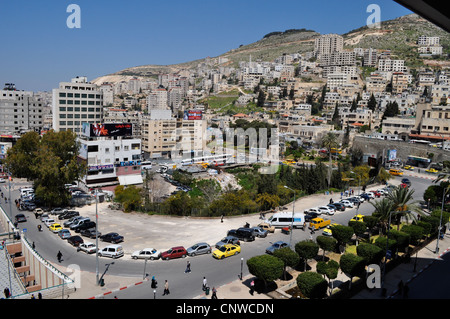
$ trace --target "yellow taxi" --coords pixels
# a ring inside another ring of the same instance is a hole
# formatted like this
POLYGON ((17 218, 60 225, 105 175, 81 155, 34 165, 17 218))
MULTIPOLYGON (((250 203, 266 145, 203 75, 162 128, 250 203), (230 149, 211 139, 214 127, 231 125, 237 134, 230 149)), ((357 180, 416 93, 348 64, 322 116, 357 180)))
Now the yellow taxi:
POLYGON ((364 215, 360 214, 358 214, 354 216, 350 221, 358 221, 363 222, 364 215))
POLYGON ((229 244, 222 246, 218 249, 213 252, 212 256, 217 259, 223 259, 230 256, 236 255, 240 253, 241 249, 239 245, 229 244))
POLYGON ((54 233, 58 233, 59 231, 63 229, 63 227, 58 223, 52 223, 54 224, 50 225, 49 229, 54 233))
POLYGON ((332 227, 340 224, 334 223, 328 226, 324 229, 322 234, 325 236, 332 236, 332 227))
POLYGON ((433 168, 428 168, 430 169, 425 170, 426 172, 435 174, 438 173, 438 170, 437 170, 433 168))
POLYGON ((403 167, 405 168, 403 169, 410 170, 414 170, 414 167, 409 165, 407 165, 403 167))
POLYGON ((403 172, 399 169, 390 169, 389 172, 391 175, 398 176, 402 176, 403 174, 403 172))

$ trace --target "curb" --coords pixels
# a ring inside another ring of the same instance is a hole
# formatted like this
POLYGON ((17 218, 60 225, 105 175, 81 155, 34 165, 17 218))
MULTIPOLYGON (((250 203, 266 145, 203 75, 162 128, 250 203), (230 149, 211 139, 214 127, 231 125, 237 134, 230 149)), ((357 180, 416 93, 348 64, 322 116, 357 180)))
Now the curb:
POLYGON ((139 281, 141 282, 136 282, 136 283, 113 290, 88 298, 86 299, 102 299, 106 296, 114 293, 115 292, 119 292, 128 288, 130 288, 144 283, 144 281, 139 281))

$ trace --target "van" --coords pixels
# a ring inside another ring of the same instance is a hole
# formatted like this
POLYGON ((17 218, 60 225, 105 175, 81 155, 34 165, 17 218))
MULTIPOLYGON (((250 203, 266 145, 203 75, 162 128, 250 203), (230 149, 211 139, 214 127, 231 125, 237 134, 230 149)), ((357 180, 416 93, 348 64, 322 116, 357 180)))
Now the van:
POLYGON ((20 190, 20 194, 22 198, 28 196, 32 194, 34 194, 34 189, 32 188, 26 187, 28 188, 21 188, 20 190))
POLYGON ((280 227, 293 226, 293 228, 299 228, 304 226, 305 218, 305 217, 304 213, 300 213, 284 212, 280 212, 276 213, 267 220, 267 222, 271 225, 275 227, 280 227))
POLYGON ((116 245, 111 245, 107 246, 99 251, 98 252, 98 256, 104 257, 108 257, 113 258, 115 259, 123 256, 124 254, 123 247, 120 245, 114 244, 116 245))

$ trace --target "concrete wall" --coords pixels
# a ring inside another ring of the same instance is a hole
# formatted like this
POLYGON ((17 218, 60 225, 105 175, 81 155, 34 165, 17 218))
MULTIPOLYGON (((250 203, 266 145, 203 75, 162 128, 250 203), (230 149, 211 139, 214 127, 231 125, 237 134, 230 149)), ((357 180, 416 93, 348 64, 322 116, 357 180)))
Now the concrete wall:
POLYGON ((361 149, 364 154, 374 154, 378 158, 384 155, 386 158, 388 150, 397 150, 397 157, 405 163, 409 155, 428 158, 428 153, 433 153, 434 155, 432 162, 441 162, 445 160, 450 160, 450 151, 443 150, 425 145, 407 143, 409 142, 390 140, 385 140, 355 136, 353 143, 353 147, 361 149))

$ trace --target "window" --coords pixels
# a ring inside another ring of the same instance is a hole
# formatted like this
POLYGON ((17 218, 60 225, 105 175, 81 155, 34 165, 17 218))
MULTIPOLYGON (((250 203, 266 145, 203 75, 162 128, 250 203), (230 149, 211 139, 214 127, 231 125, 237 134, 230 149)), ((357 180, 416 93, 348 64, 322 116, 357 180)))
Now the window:
POLYGON ((89 145, 88 148, 88 152, 98 152, 98 145, 89 145))

